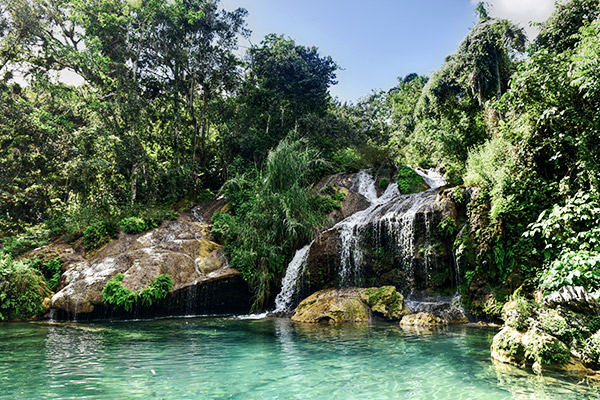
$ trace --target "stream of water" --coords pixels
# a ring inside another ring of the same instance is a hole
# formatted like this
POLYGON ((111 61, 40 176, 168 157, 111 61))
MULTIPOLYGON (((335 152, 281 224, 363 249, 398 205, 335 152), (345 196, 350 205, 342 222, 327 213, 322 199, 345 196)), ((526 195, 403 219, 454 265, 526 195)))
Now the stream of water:
POLYGON ((201 318, 59 324, 21 323, 0 324, 0 399, 330 399, 594 399, 600 397, 600 388, 579 379, 550 374, 538 375, 505 365, 492 363, 489 353, 489 346, 495 330, 465 326, 429 331, 406 330, 395 324, 344 324, 338 325, 298 324, 286 319, 246 319, 232 318, 201 318))

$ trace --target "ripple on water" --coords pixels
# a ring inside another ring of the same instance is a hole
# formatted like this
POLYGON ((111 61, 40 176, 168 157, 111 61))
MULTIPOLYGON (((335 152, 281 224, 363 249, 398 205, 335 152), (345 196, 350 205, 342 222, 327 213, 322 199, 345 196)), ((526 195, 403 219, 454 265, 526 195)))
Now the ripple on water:
POLYGON ((592 399, 600 397, 598 387, 555 375, 538 376, 506 365, 492 363, 488 347, 495 331, 464 327, 424 331, 405 330, 391 324, 333 325, 295 324, 286 319, 201 318, 148 321, 128 321, 60 326, 25 324, 3 324, 0 328, 0 397, 14 399, 48 398, 59 399, 169 398, 298 399, 387 399, 391 398, 414 399, 592 399))

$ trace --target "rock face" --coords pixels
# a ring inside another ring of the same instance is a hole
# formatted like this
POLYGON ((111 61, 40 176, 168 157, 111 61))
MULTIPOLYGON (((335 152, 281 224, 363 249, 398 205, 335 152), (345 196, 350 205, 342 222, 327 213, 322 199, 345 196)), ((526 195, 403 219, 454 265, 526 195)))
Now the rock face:
POLYGON ((107 312, 102 303, 102 290, 110 278, 118 273, 125 273, 122 285, 138 292, 149 285, 150 281, 162 274, 169 274, 173 282, 173 290, 161 305, 154 306, 153 314, 176 314, 222 312, 247 312, 249 303, 249 290, 238 271, 229 267, 223 254, 221 246, 210 240, 209 225, 199 221, 192 213, 182 215, 177 221, 166 221, 159 227, 151 231, 137 235, 127 235, 122 233, 118 239, 111 242, 99 251, 90 259, 82 259, 67 266, 61 278, 58 292, 52 297, 52 308, 60 310, 66 316, 85 314, 101 317, 107 312), (208 290, 214 297, 204 299, 208 290), (210 287, 221 288, 216 291, 210 287))
POLYGON ((327 289, 316 292, 301 302, 295 310, 292 320, 298 322, 366 322, 370 320, 372 313, 389 320, 396 320, 411 312, 404 303, 404 298, 393 286, 378 288, 361 288, 327 289))
POLYGON ((582 287, 565 286, 556 292, 549 295, 544 298, 544 306, 554 309, 560 307, 570 310, 574 312, 589 315, 596 315, 600 314, 600 304, 582 287))
POLYGON ((342 204, 342 214, 346 217, 345 204, 353 199, 353 195, 365 199, 368 203, 361 202, 359 206, 348 208, 354 213, 323 233, 315 240, 309 251, 304 271, 299 280, 299 297, 303 298, 316 291, 331 287, 368 286, 380 286, 393 285, 403 294, 440 292, 457 286, 452 249, 453 238, 439 226, 446 224, 453 233, 458 215, 457 209, 447 190, 439 188, 411 195, 400 195, 396 183, 391 183, 383 194, 377 193, 376 179, 363 172, 351 175, 343 174, 328 178, 322 184, 336 185, 347 191, 346 200, 342 204))
POLYGON ((424 312, 420 312, 415 314, 409 315, 405 315, 400 322, 400 325, 409 326, 420 326, 424 327, 445 325, 446 321, 442 320, 441 318, 437 317, 431 313, 424 312))

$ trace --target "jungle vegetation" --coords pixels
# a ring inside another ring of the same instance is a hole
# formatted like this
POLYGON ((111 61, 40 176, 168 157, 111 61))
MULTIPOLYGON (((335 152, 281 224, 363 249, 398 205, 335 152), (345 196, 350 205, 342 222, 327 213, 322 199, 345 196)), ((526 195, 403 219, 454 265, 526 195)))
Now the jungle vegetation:
MULTIPOLYGON (((509 21, 490 17, 482 3, 476 9, 480 19, 433 76, 406 75, 387 91, 375 91, 354 104, 342 103, 328 94, 340 66, 330 57, 284 36, 271 35, 242 53, 237 40, 249 33, 244 9, 224 11, 217 0, 94 0, 0 0, 0 238, 2 245, 1 275, 28 279, 22 286, 37 299, 51 289, 39 268, 14 259, 27 250, 57 238, 72 242, 83 238, 87 250, 100 246, 121 230, 141 233, 191 205, 223 193, 231 206, 215 218, 215 233, 224 242, 233 264, 241 270, 255 292, 255 309, 263 308, 296 249, 309 242, 324 224, 328 202, 309 190, 324 174, 392 164, 439 168, 454 185, 480 186, 490 206, 486 239, 491 249, 475 271, 464 271, 498 285, 513 273, 533 280, 546 291, 568 284, 582 285, 600 295, 600 7, 596 0, 569 0, 558 4, 555 13, 540 26, 541 34, 529 44, 522 29, 509 21), (68 69, 84 79, 79 87, 61 83, 56 74, 68 69)), ((0 294, 0 320, 14 312, 7 303, 21 296, 8 291, 0 294)), ((34 315, 38 308, 22 303, 34 315)))

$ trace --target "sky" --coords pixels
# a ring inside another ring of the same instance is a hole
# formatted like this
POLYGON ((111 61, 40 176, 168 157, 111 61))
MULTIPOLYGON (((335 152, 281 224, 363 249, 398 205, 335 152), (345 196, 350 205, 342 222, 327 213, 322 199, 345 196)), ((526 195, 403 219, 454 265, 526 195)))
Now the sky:
MULTIPOLYGON (((478 17, 473 11, 478 0, 222 0, 221 4, 227 11, 242 7, 248 10, 247 24, 252 33, 251 38, 239 40, 241 49, 260 43, 264 36, 270 33, 282 34, 295 40, 297 44, 318 47, 321 55, 332 57, 342 68, 337 74, 338 84, 330 89, 331 94, 343 101, 353 102, 375 90, 382 89, 386 90, 396 85, 398 77, 402 77, 414 72, 424 75, 430 75, 443 64, 445 57, 455 52, 457 46, 477 21, 478 17)), ((488 0, 491 16, 509 19, 525 28, 530 37, 535 36, 535 29, 529 27, 529 21, 543 22, 553 11, 555 0, 488 0)))

